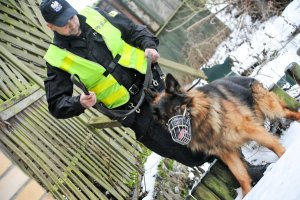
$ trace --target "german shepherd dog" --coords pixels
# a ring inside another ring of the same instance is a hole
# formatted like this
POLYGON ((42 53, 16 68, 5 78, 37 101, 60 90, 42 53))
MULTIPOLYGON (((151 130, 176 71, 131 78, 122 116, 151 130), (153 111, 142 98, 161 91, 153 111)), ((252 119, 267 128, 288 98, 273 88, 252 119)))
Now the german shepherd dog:
POLYGON ((253 78, 245 77, 230 77, 219 79, 201 87, 197 87, 187 92, 183 89, 175 78, 171 74, 167 74, 165 82, 165 90, 160 93, 154 92, 149 89, 145 89, 146 98, 150 103, 154 117, 162 123, 166 124, 169 118, 184 112, 185 108, 188 108, 191 116, 192 138, 187 146, 193 151, 201 151, 209 155, 213 155, 219 158, 227 165, 242 187, 243 195, 246 195, 251 190, 251 179, 248 173, 245 165, 240 156, 240 148, 245 143, 253 140, 275 152, 280 158, 286 150, 279 142, 279 139, 275 136, 271 135, 264 127, 264 121, 266 118, 273 119, 286 117, 295 120, 300 120, 300 112, 294 111, 286 107, 284 103, 273 93, 264 88, 262 84, 253 78))

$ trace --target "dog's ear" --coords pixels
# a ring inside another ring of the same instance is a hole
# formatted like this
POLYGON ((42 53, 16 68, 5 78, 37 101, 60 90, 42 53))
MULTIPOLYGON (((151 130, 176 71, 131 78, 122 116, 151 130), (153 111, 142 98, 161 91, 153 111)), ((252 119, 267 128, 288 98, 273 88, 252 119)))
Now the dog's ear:
POLYGON ((178 81, 174 78, 172 74, 167 74, 165 84, 166 82, 166 89, 165 89, 167 93, 180 93, 181 91, 181 87, 178 81))
POLYGON ((150 102, 154 102, 152 101, 157 97, 158 93, 153 91, 149 89, 144 89, 145 94, 145 98, 148 102, 152 103, 150 102))

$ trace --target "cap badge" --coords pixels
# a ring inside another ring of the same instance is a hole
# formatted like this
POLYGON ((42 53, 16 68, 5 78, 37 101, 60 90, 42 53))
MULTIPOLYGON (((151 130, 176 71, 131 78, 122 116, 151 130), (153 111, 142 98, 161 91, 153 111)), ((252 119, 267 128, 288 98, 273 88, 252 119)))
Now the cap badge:
POLYGON ((51 6, 55 12, 59 12, 62 8, 62 6, 59 2, 55 1, 53 1, 51 5, 51 6))

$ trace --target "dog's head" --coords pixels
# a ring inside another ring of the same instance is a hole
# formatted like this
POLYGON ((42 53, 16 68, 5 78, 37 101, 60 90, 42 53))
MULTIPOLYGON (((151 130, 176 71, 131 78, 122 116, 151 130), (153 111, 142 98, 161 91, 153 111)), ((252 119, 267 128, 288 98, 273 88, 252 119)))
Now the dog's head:
POLYGON ((165 82, 165 91, 161 92, 162 93, 154 92, 150 89, 146 89, 145 92, 146 96, 146 100, 150 103, 154 117, 154 119, 158 120, 161 124, 166 124, 169 119, 174 116, 179 114, 183 114, 185 108, 187 103, 191 100, 183 90, 178 82, 171 74, 167 74, 165 82))

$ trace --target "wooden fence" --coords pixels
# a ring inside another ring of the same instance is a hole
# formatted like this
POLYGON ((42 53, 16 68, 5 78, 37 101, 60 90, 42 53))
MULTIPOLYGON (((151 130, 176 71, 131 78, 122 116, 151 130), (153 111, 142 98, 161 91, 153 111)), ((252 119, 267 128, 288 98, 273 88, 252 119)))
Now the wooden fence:
MULTIPOLYGON (((51 41, 52 34, 47 28, 41 16, 38 6, 40 2, 36 0, 0 0, 0 113, 0 148, 27 174, 36 180, 57 199, 108 199, 107 192, 116 199, 127 199, 133 195, 133 187, 137 176, 143 173, 141 157, 143 152, 132 131, 123 127, 97 129, 87 124, 91 117, 102 116, 97 110, 88 110, 79 117, 65 120, 58 120, 52 117, 48 112, 42 80, 46 75, 45 62, 42 58, 51 41)), ((74 94, 78 94, 76 88, 74 94)))

